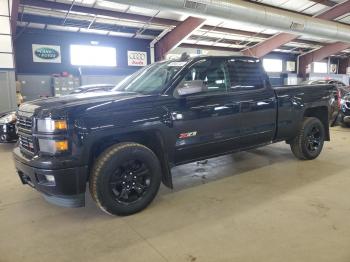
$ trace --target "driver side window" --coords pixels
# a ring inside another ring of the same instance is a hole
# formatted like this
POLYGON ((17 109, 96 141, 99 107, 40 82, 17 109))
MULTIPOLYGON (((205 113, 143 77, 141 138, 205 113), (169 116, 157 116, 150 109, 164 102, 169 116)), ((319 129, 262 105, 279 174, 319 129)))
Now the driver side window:
POLYGON ((201 82, 203 85, 203 91, 198 94, 209 93, 225 93, 227 90, 229 80, 226 66, 224 61, 220 59, 214 59, 212 60, 201 60, 196 63, 190 67, 188 71, 178 87, 183 87, 187 84, 192 82, 197 84, 201 82))

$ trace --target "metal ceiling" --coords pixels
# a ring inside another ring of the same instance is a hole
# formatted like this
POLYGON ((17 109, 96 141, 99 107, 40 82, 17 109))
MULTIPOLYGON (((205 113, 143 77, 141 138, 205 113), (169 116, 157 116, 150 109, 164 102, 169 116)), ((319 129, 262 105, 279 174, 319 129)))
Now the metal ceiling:
MULTIPOLYGON (((143 8, 100 0, 60 0, 56 1, 34 0, 22 0, 19 11, 18 26, 40 28, 51 30, 59 30, 123 36, 149 39, 153 39, 165 29, 171 29, 189 16, 174 12, 143 8)), ((232 48, 232 50, 243 49, 266 39, 279 32, 262 26, 258 27, 244 23, 223 21, 219 19, 207 19, 206 25, 196 31, 189 39, 185 40, 184 44, 201 47, 205 46, 232 48)), ((270 5, 279 8, 313 16, 330 8, 334 4, 341 2, 341 0, 316 1, 300 0, 258 0, 253 2, 257 2, 263 5, 270 5)), ((320 38, 303 36, 277 50, 281 51, 300 54, 318 48, 331 41, 320 38)), ((350 24, 350 16, 346 15, 337 20, 342 23, 350 24)))

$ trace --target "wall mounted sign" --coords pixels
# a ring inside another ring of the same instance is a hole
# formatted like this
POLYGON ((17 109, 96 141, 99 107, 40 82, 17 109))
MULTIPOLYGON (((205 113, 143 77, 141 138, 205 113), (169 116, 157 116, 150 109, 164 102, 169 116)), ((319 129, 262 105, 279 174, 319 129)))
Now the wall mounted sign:
POLYGON ((134 51, 129 51, 127 52, 128 58, 128 66, 146 66, 147 64, 147 54, 146 52, 134 51))
POLYGON ((337 64, 330 64, 330 68, 329 72, 335 74, 337 73, 337 64))
POLYGON ((286 69, 288 72, 292 72, 296 71, 296 63, 293 61, 287 61, 286 68, 286 69))
POLYGON ((61 63, 61 55, 60 46, 50 45, 46 45, 32 44, 33 60, 33 62, 44 63, 61 63))

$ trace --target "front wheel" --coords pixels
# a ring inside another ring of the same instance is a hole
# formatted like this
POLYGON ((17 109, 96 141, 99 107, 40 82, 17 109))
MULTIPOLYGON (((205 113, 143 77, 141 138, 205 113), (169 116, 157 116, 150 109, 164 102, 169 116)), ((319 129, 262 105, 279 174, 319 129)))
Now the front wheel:
POLYGON ((89 185, 91 195, 100 208, 107 213, 115 215, 129 215, 141 211, 149 205, 157 194, 161 180, 161 169, 159 161, 156 155, 148 148, 140 144, 134 143, 119 143, 105 150, 98 158, 95 163, 90 176, 89 185))
POLYGON ((325 138, 325 130, 324 126, 321 121, 317 118, 311 117, 305 117, 296 137, 292 140, 290 145, 293 153, 298 159, 305 160, 310 160, 314 159, 318 157, 322 150, 325 138))

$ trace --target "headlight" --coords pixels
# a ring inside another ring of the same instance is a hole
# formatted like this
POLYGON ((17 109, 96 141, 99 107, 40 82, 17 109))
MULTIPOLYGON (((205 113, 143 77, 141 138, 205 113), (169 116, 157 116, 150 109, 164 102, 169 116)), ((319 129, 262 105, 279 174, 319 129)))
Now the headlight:
POLYGON ((44 119, 40 119, 38 120, 37 121, 37 128, 38 132, 44 132, 51 133, 59 131, 63 131, 67 130, 67 124, 66 120, 60 120, 44 119))
POLYGON ((64 152, 68 150, 68 141, 66 140, 53 140, 43 139, 39 139, 39 143, 40 151, 43 152, 53 154, 60 153, 64 152))
POLYGON ((15 113, 11 113, 9 114, 8 114, 0 118, 0 124, 4 124, 13 123, 16 121, 16 117, 15 113))

